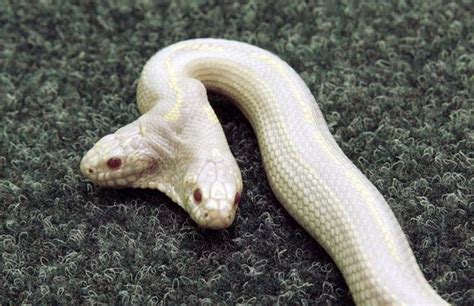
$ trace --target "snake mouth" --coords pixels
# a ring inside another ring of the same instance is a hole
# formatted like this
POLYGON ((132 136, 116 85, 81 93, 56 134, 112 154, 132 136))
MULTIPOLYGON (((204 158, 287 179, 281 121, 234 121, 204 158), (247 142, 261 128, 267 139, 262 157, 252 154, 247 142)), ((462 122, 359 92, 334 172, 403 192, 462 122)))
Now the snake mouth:
POLYGON ((139 179, 140 175, 138 174, 123 175, 123 174, 119 175, 112 173, 97 172, 91 168, 86 168, 82 172, 88 179, 99 186, 105 187, 122 188, 130 187, 139 179))
POLYGON ((207 211, 203 213, 199 223, 201 227, 216 230, 225 229, 231 226, 233 222, 235 214, 231 212, 226 213, 222 213, 222 211, 218 211, 214 210, 212 211, 207 211))
POLYGON ((236 207, 231 204, 229 204, 227 200, 207 199, 206 201, 198 204, 193 204, 189 212, 192 218, 199 226, 203 228, 219 230, 220 229, 225 229, 231 226, 234 220, 236 211, 236 207))
POLYGON ((102 180, 99 179, 100 183, 98 183, 102 186, 117 188, 123 188, 132 187, 133 184, 138 180, 139 176, 133 175, 130 176, 117 178, 106 179, 102 180))

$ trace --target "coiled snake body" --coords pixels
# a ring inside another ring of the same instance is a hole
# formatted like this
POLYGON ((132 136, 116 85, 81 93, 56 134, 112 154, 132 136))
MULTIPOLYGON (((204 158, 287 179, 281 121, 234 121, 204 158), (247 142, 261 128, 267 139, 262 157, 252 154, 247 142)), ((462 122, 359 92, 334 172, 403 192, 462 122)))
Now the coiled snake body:
POLYGON ((311 92, 293 69, 272 53, 251 45, 234 41, 215 39, 195 39, 177 43, 160 51, 146 63, 138 83, 137 98, 141 117, 110 135, 103 137, 84 157, 81 163, 81 172, 98 185, 113 187, 134 187, 159 189, 187 211, 199 226, 217 229, 229 227, 233 221, 242 190, 241 175, 218 121, 207 100, 206 88, 229 96, 250 122, 256 133, 268 179, 276 196, 290 214, 327 250, 342 272, 356 303, 361 305, 390 304, 396 305, 429 304, 446 304, 429 285, 419 268, 405 236, 384 198, 344 154, 333 138, 311 92))

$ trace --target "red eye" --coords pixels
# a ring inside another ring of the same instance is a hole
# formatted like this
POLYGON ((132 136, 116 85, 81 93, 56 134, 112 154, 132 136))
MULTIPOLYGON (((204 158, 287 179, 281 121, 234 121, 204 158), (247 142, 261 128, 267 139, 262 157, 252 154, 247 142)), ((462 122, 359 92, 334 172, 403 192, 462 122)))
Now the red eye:
POLYGON ((112 169, 118 169, 121 165, 121 159, 116 157, 111 157, 107 162, 107 166, 112 169))
POLYGON ((234 201, 234 205, 236 205, 236 206, 240 203, 241 197, 240 193, 236 193, 234 201))
POLYGON ((202 194, 200 189, 198 188, 194 191, 193 195, 195 202, 199 204, 202 200, 202 194))

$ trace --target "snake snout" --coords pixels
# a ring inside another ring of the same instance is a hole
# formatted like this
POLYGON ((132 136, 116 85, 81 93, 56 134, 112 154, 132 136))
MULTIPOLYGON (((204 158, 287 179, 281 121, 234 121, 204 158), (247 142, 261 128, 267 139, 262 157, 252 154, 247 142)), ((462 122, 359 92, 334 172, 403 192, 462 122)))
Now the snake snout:
POLYGON ((92 157, 92 152, 91 154, 89 150, 82 159, 80 163, 80 169, 82 174, 89 179, 93 181, 96 181, 97 174, 97 170, 95 164, 94 166, 94 161, 95 161, 92 157))
POLYGON ((201 190, 201 188, 197 188, 193 193, 190 207, 191 209, 190 214, 200 227, 212 229, 224 229, 231 226, 235 216, 237 205, 235 205, 233 201, 225 196, 219 197, 209 197, 206 192, 201 190))
POLYGON ((211 229, 224 229, 229 227, 233 223, 240 198, 240 193, 236 191, 237 187, 233 184, 226 184, 215 180, 211 185, 205 182, 197 185, 192 193, 190 200, 190 214, 199 226, 211 229))
POLYGON ((205 212, 203 218, 205 223, 204 227, 211 229, 217 229, 215 230, 228 228, 232 223, 234 219, 235 214, 231 210, 224 212, 217 210, 213 210, 211 211, 205 212))

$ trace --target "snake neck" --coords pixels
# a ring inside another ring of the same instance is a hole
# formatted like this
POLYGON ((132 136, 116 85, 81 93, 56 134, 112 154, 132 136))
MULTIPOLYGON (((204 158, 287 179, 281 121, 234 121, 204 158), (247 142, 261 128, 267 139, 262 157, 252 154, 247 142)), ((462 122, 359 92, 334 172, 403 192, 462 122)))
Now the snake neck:
MULTIPOLYGON (((155 144, 159 156, 166 156, 167 160, 157 174, 157 179, 148 184, 148 188, 158 189, 166 194, 176 203, 188 212, 195 221, 197 217, 193 197, 194 191, 198 190, 208 202, 222 202, 224 192, 229 201, 233 201, 235 194, 241 192, 242 186, 239 168, 229 148, 222 128, 208 101, 206 89, 202 83, 196 79, 176 75, 167 88, 156 88, 152 86, 159 83, 152 80, 153 76, 142 75, 138 87, 138 103, 143 114, 140 119, 144 126, 151 127, 148 136, 149 143, 155 144), (163 148, 169 148, 167 152, 163 152, 163 148), (145 104, 150 100, 153 104, 145 104)), ((161 67, 155 67, 160 71, 161 67)), ((212 203, 208 207, 214 207, 212 203)))
MULTIPOLYGON (((445 303, 429 285, 420 270, 406 238, 385 199, 343 153, 328 130, 327 125, 310 91, 295 71, 275 55, 253 46, 236 42, 208 39, 199 39, 178 43, 161 51, 147 62, 140 80, 137 93, 140 111, 146 112, 159 102, 159 109, 169 121, 185 123, 186 117, 183 104, 191 102, 187 98, 192 88, 182 85, 185 80, 197 79, 209 89, 229 96, 248 119, 256 133, 267 175, 274 193, 286 209, 329 253, 343 273, 355 300, 359 304, 441 304, 445 303)), ((214 115, 205 110, 207 120, 217 120, 214 115)), ((211 131, 206 137, 213 136, 211 131)))

